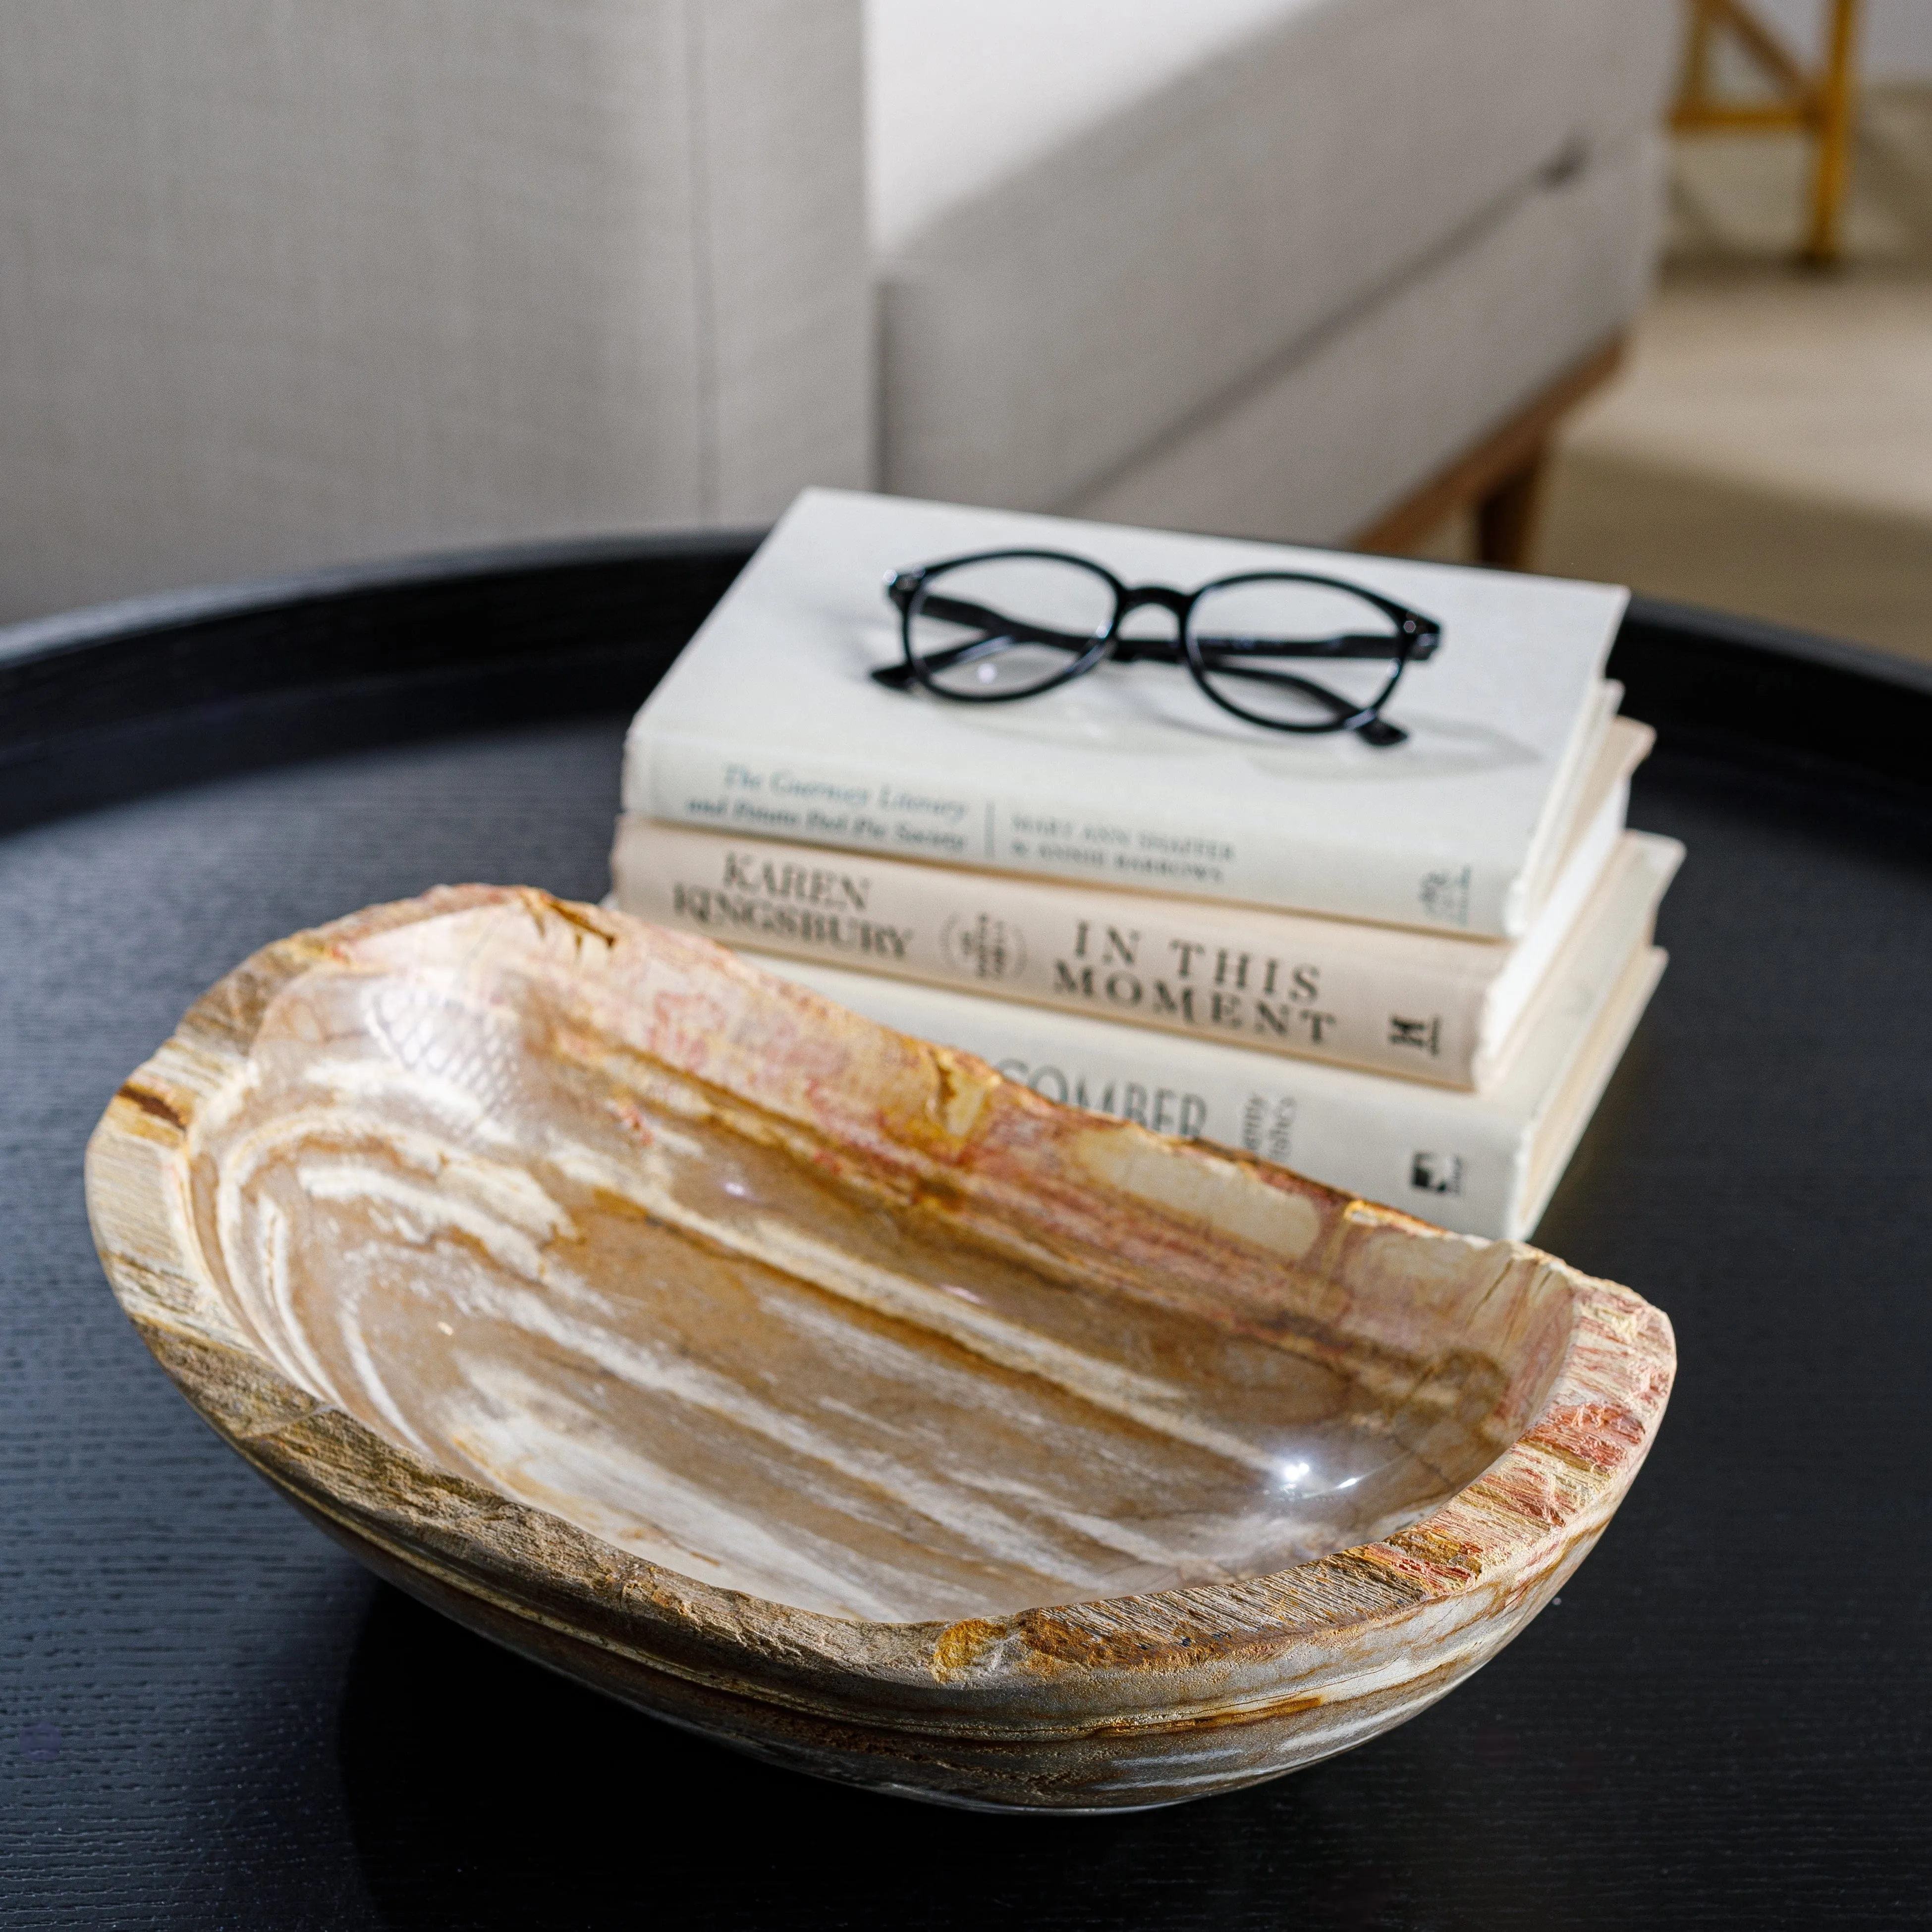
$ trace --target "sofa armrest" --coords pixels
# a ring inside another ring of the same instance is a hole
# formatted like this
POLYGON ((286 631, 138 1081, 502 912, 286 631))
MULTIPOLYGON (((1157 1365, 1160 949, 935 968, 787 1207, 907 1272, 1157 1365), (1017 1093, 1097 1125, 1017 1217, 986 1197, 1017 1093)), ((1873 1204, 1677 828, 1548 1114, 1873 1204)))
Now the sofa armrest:
POLYGON ((871 305, 864 225, 860 0, 9 0, 0 20, 0 615, 143 589, 497 539, 767 518, 806 482, 863 483, 870 470, 871 305))

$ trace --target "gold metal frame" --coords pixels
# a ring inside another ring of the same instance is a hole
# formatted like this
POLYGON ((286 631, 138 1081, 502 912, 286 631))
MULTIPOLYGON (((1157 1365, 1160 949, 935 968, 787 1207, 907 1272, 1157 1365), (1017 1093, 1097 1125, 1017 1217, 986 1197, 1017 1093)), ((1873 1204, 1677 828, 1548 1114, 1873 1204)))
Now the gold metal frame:
POLYGON ((1810 135, 1816 143, 1808 228, 1801 257, 1816 266, 1835 263, 1840 254, 1843 209, 1848 184, 1856 110, 1856 54, 1862 19, 1861 0, 1826 0, 1826 45, 1822 64, 1809 71, 1774 30, 1751 11, 1747 0, 1688 0, 1689 24, 1683 81, 1670 122, 1679 133, 1799 131, 1810 135), (1714 98, 1710 88, 1712 52, 1719 32, 1727 32, 1772 87, 1774 98, 1764 102, 1726 101, 1714 98))

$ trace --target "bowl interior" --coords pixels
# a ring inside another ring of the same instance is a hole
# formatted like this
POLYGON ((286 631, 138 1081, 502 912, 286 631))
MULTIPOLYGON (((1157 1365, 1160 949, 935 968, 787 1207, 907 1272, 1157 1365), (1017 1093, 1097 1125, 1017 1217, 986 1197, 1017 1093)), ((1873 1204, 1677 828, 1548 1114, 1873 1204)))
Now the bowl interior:
POLYGON ((1312 1276, 1284 1267, 1274 1319, 1244 1324, 946 1200, 908 1196, 784 1122, 625 1046, 542 976, 485 977, 433 956, 380 970, 311 970, 278 993, 252 1046, 248 1074, 198 1122, 190 1148, 193 1212, 203 1256, 236 1315, 286 1376, 433 1464, 565 1518, 627 1551, 710 1583, 840 1617, 889 1622, 954 1618, 1266 1574, 1384 1534, 1426 1514, 1492 1462, 1535 1412, 1568 1309, 1557 1304, 1476 1333, 1454 1303, 1436 1303, 1401 1348, 1310 1292, 1312 1276))

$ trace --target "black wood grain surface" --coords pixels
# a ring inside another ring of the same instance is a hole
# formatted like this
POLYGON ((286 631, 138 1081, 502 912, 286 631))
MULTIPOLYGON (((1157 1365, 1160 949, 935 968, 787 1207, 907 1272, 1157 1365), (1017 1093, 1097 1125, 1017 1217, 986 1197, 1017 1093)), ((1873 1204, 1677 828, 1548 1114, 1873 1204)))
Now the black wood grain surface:
MULTIPOLYGON (((1673 1316, 1683 1367, 1659 1445, 1621 1516, 1556 1605, 1470 1684, 1389 1737, 1270 1786, 1173 1810, 1108 1820, 1004 1820, 924 1809, 772 1772, 598 1700, 488 1646, 374 1582, 274 1496, 193 1417, 122 1318, 90 1249, 80 1186, 80 1149, 105 1100, 207 982, 278 934, 444 880, 524 880, 579 896, 602 891, 623 718, 692 619, 664 585, 665 553, 639 547, 635 568, 575 602, 568 568, 520 579, 518 645, 490 658, 488 586, 448 592, 454 619, 387 683, 378 598, 360 661, 333 660, 325 609, 299 679, 277 682, 273 625, 244 598, 261 664, 246 695, 211 685, 66 714, 44 694, 33 728, 0 744, 0 1924, 177 1928, 553 1927, 1535 1929, 1904 1925, 1932 1922, 1932 808, 1898 741, 1923 693, 1798 652, 1758 667, 1778 713, 1759 731, 1720 692, 1735 636, 1633 629, 1620 664, 1664 729, 1632 818, 1690 846, 1661 923, 1673 963, 1538 1238, 1583 1268, 1630 1282, 1673 1316), (1888 720, 1862 770, 1858 707, 1888 720), (1838 724, 1804 742, 1806 708, 1838 724)), ((94 621, 138 674, 128 626, 94 621)))

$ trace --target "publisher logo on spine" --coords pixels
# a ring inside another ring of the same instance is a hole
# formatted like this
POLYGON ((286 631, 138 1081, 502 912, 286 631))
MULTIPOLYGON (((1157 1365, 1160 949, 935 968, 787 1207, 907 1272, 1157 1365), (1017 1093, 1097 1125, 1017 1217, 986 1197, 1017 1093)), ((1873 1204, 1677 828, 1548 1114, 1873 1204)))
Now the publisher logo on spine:
POLYGON ((1012 922, 982 913, 971 915, 956 915, 946 922, 940 934, 940 946, 949 965, 963 975, 981 982, 997 982, 1018 977, 1024 972, 1028 952, 1022 931, 1012 922))
POLYGON ((1292 1131, 1297 1109, 1295 1100, 1288 1096, 1252 1094, 1248 1096, 1243 1108, 1241 1142, 1243 1148, 1274 1162, 1286 1165, 1290 1161, 1292 1150, 1292 1131))
POLYGON ((1471 867, 1465 866, 1459 868, 1441 868, 1425 872, 1420 882, 1418 898, 1424 912, 1431 920, 1459 927, 1468 926, 1472 874, 1471 867))

